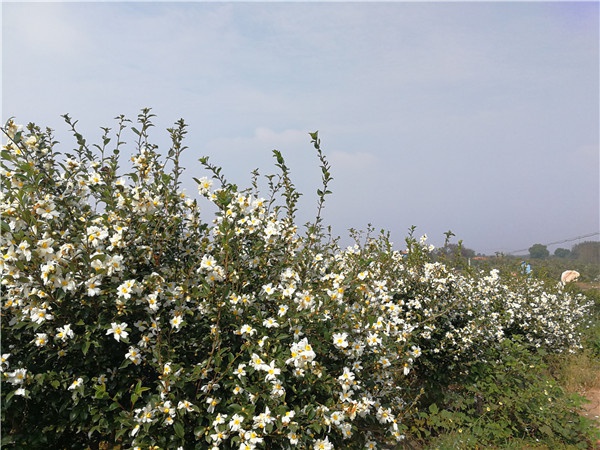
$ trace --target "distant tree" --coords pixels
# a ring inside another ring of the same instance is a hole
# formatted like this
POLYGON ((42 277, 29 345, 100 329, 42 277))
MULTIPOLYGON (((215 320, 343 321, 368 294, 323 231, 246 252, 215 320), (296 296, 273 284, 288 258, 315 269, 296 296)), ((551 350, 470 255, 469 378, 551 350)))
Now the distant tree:
POLYGON ((529 248, 529 253, 531 258, 538 259, 543 259, 548 257, 550 253, 549 252, 546 245, 540 244, 534 244, 533 246, 529 248))
POLYGON ((466 258, 470 258, 475 256, 476 252, 469 248, 462 246, 462 244, 447 243, 442 247, 438 248, 434 251, 434 255, 439 256, 444 256, 448 257, 453 256, 460 256, 466 258))
POLYGON ((555 256, 559 258, 567 258, 571 256, 571 250, 570 250, 563 248, 557 248, 554 252, 554 256, 555 256))
POLYGON ((586 241, 573 246, 571 251, 574 258, 582 262, 596 264, 600 264, 600 241, 586 241))

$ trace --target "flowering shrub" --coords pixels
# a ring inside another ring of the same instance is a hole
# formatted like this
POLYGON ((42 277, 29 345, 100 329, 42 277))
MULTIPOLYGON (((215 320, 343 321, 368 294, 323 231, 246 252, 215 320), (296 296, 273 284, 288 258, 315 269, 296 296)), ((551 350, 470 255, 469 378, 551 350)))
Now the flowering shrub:
POLYGON ((323 188, 318 190, 317 216, 302 235, 294 221, 298 196, 281 152, 273 151, 278 174, 267 176, 269 193, 261 198, 256 174, 251 188, 241 189, 226 180, 220 168, 201 158, 208 175, 197 178, 198 196, 188 196, 181 188, 180 157, 187 128, 182 120, 169 130, 172 145, 163 159, 148 138, 152 115, 144 109, 131 131, 136 138, 129 174, 120 165, 129 121, 121 116, 114 136, 105 128, 101 144, 90 147, 66 115, 78 144, 73 153, 59 154, 51 132, 30 124, 24 129, 10 120, 3 129, 7 139, 2 151, 1 240, 2 260, 2 444, 9 448, 80 448, 119 444, 123 448, 315 448, 377 448, 403 441, 418 402, 427 396, 432 374, 450 372, 462 362, 485 357, 485 347, 521 335, 529 347, 559 352, 579 346, 577 327, 588 309, 582 298, 532 280, 502 281, 496 272, 478 275, 456 272, 430 260, 427 239, 406 238, 407 253, 396 251, 385 233, 342 250, 327 234, 320 215, 332 176, 317 133, 310 133, 322 170, 323 188), (205 217, 202 202, 213 204, 215 212, 205 217))

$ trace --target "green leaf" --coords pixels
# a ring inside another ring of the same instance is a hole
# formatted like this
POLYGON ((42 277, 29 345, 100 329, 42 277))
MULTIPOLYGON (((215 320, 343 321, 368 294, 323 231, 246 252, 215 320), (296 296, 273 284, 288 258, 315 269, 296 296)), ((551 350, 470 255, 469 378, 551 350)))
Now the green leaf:
POLYGON ((95 386, 96 391, 94 397, 97 399, 104 399, 109 397, 108 393, 106 392, 106 388, 104 384, 100 385, 95 386))
POLYGON ((281 152, 277 150, 273 150, 273 154, 275 155, 276 159, 279 164, 283 165, 284 163, 285 162, 283 157, 282 156, 281 152))
POLYGON ((13 391, 7 394, 5 399, 4 400, 5 404, 4 407, 6 407, 6 406, 15 394, 16 391, 13 391))
POLYGON ((183 425, 182 426, 181 422, 178 421, 173 423, 173 425, 175 433, 179 438, 183 439, 185 435, 185 431, 183 425))
POLYGON ((6 221, 2 220, 0 220, 0 229, 3 233, 7 233, 11 231, 10 227, 6 221))
MULTIPOLYGON (((206 427, 201 426, 194 428, 194 435, 199 439, 203 436, 205 435, 206 427)), ((208 435, 207 438, 208 440, 208 435)))
POLYGON ((109 405, 108 410, 111 411, 120 408, 120 407, 119 403, 115 401, 116 402, 111 403, 111 405, 109 405))
POLYGON ((124 427, 119 429, 118 430, 115 435, 115 438, 118 439, 122 436, 128 431, 126 427, 125 429, 124 427))
POLYGON ((438 406, 434 403, 429 406, 429 412, 432 414, 438 414, 439 410, 438 406))

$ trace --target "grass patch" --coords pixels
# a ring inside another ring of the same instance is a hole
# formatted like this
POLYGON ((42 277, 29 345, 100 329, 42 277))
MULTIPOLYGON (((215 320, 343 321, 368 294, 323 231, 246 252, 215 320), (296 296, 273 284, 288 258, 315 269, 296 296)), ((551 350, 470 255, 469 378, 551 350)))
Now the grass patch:
POLYGON ((591 349, 587 348, 580 352, 573 354, 554 356, 550 362, 550 368, 553 375, 565 390, 570 393, 584 393, 594 389, 600 389, 600 359, 593 353, 591 349))

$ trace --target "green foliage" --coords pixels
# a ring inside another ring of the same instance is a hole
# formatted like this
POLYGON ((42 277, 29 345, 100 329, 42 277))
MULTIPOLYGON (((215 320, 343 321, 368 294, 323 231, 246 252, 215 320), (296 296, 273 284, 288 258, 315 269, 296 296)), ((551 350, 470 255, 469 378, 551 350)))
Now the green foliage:
POLYGON ((415 430, 428 438, 439 436, 442 441, 450 439, 461 444, 460 448, 468 448, 476 444, 481 447, 504 448, 524 439, 554 448, 567 444, 575 448, 587 449, 588 443, 599 436, 589 421, 575 412, 581 406, 582 398, 576 395, 567 395, 548 374, 541 353, 534 353, 523 345, 520 338, 511 338, 487 349, 484 359, 462 364, 461 369, 450 376, 447 384, 440 389, 437 397, 422 405, 415 421, 415 430))
POLYGON ((549 252, 546 246, 542 244, 533 244, 529 249, 529 253, 531 258, 538 259, 543 259, 548 257, 549 256, 549 252))
POLYGON ((571 255, 571 251, 567 249, 563 248, 557 248, 554 252, 554 256, 555 256, 559 258, 569 258, 571 255))
MULTIPOLYGON (((474 438, 488 440, 508 432, 505 425, 496 434, 476 426, 471 410, 477 410, 480 393, 503 402, 493 383, 508 387, 507 410, 492 410, 498 420, 535 420, 534 410, 518 411, 517 389, 533 382, 532 405, 542 385, 558 403, 562 397, 555 387, 522 370, 536 352, 561 352, 581 347, 580 327, 591 306, 586 298, 561 286, 523 277, 502 277, 499 271, 457 270, 434 258, 425 236, 417 238, 411 228, 403 252, 394 249, 388 234, 355 233, 357 244, 342 250, 328 233, 321 216, 332 175, 317 133, 310 134, 322 174, 322 186, 317 191, 317 215, 301 235, 295 222, 298 194, 282 153, 273 151, 276 174, 265 175, 269 191, 261 198, 258 188, 259 171, 253 172, 252 188, 243 189, 227 180, 221 169, 204 156, 199 162, 208 175, 196 178, 198 197, 190 197, 181 190, 181 157, 186 128, 182 120, 168 130, 172 143, 164 158, 150 139, 153 114, 145 108, 134 125, 121 115, 115 133, 104 127, 100 144, 89 146, 69 116, 64 117, 77 143, 72 153, 59 154, 51 132, 30 124, 24 129, 10 120, 3 129, 8 141, 2 151, 1 241, 2 307, 1 410, 4 448, 241 448, 388 448, 413 438, 460 431, 447 420, 458 420, 474 438), (133 150, 131 171, 123 173, 120 157, 133 150), (133 135, 133 148, 124 141, 127 134, 133 135), (205 218, 204 205, 217 212, 205 218)), ((558 440, 585 436, 578 426, 557 426, 566 416, 543 410, 543 418, 558 440)), ((540 421, 528 436, 546 436, 540 421)))
POLYGON ((596 241, 587 241, 575 245, 572 249, 573 256, 578 259, 584 262, 597 265, 600 264, 600 242, 596 241))
MULTIPOLYGON (((570 258, 565 259, 556 257, 550 257, 545 259, 528 260, 527 262, 531 265, 532 271, 531 275, 536 279, 552 284, 560 281, 562 273, 566 270, 575 270, 580 273, 579 282, 592 283, 598 283, 600 280, 600 265, 586 263, 576 259, 570 258)), ((477 268, 486 270, 497 269, 504 276, 517 276, 521 270, 522 257, 504 256, 491 257, 483 261, 472 261, 473 266, 477 268)))

